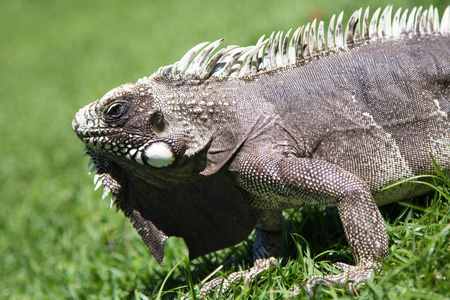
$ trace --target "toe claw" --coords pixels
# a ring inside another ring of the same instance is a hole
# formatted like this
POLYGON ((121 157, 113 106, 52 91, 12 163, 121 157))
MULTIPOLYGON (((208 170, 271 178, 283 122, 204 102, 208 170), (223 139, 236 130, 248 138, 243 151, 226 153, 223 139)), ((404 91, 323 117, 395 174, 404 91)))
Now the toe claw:
POLYGON ((314 294, 314 287, 320 284, 324 286, 334 286, 338 284, 340 288, 344 288, 347 285, 349 291, 351 296, 358 295, 356 288, 359 284, 364 285, 366 280, 373 272, 375 265, 374 263, 368 263, 362 264, 355 266, 348 265, 343 263, 335 263, 334 267, 338 269, 343 270, 343 273, 335 275, 328 275, 323 277, 315 276, 311 277, 306 283, 307 290, 310 297, 312 298, 314 294))
MULTIPOLYGON (((229 289, 230 285, 235 284, 244 279, 245 288, 249 287, 251 282, 252 282, 261 274, 269 268, 271 264, 276 265, 277 262, 275 258, 271 257, 269 258, 261 259, 257 259, 253 267, 246 271, 242 271, 236 272, 229 274, 226 278, 222 277, 218 277, 211 280, 205 283, 198 292, 197 297, 203 297, 221 289, 222 293, 224 293, 229 289)), ((182 299, 187 299, 187 295, 182 299)))
POLYGON ((353 266, 344 263, 338 262, 337 262, 333 264, 333 267, 341 271, 345 271, 351 268, 353 266))

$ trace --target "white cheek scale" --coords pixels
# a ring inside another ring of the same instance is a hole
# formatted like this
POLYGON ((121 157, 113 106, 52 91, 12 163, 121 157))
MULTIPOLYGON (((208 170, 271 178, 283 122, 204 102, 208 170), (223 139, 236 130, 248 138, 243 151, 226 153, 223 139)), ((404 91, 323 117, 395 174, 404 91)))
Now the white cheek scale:
POLYGON ((175 159, 174 153, 171 148, 167 143, 163 142, 156 142, 151 144, 145 149, 144 153, 147 163, 151 166, 156 168, 160 168, 169 166, 173 164, 175 159))

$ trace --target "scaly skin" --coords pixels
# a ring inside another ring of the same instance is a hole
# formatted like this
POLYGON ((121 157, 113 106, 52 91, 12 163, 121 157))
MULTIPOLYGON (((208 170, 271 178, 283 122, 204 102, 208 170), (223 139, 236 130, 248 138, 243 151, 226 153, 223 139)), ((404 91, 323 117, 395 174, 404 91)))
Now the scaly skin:
POLYGON ((183 237, 188 247, 191 259, 242 242, 255 228, 254 266, 249 270, 231 274, 226 281, 216 277, 198 291, 205 296, 224 284, 223 289, 243 278, 253 280, 271 265, 281 248, 282 210, 307 205, 336 206, 355 262, 354 266, 337 263, 343 274, 311 278, 306 282, 310 295, 317 284, 355 287, 365 281, 388 253, 386 230, 377 206, 424 194, 429 191, 406 183, 385 191, 383 187, 415 175, 435 173, 429 157, 430 152, 444 171, 450 171, 450 119, 450 9, 446 10, 439 27, 433 7, 427 12, 412 10, 410 15, 397 13, 391 23, 391 7, 386 7, 377 25, 378 11, 369 23, 368 13, 354 12, 343 35, 341 16, 329 35, 334 37, 325 41, 323 23, 319 23, 317 36, 315 23, 295 32, 292 39, 279 34, 252 47, 220 50, 211 56, 222 40, 196 46, 177 63, 163 68, 151 76, 117 87, 95 102, 81 109, 74 118, 73 128, 83 142, 98 172, 94 181, 104 185, 104 197, 112 192, 112 200, 130 220, 158 262, 162 265, 164 241, 171 236, 183 237))

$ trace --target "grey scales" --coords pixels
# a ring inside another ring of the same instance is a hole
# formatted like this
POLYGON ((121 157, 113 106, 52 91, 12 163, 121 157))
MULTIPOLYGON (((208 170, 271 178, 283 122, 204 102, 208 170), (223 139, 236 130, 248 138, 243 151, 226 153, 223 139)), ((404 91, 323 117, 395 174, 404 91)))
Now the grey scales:
POLYGON ((150 76, 117 87, 98 100, 79 110, 72 123, 73 129, 84 144, 94 166, 96 189, 103 185, 103 198, 111 194, 111 206, 116 205, 129 219, 157 261, 162 265, 164 241, 171 236, 183 237, 192 259, 240 243, 255 229, 254 265, 250 270, 232 273, 228 282, 216 277, 200 289, 200 294, 208 294, 224 283, 224 288, 244 277, 250 281, 273 264, 280 251, 284 209, 306 206, 336 206, 356 265, 336 263, 342 274, 311 278, 305 283, 311 292, 316 284, 357 286, 364 283, 388 253, 388 242, 384 222, 377 206, 395 202, 430 192, 424 187, 405 183, 383 191, 386 186, 412 176, 435 173, 430 156, 448 174, 450 167, 450 6, 440 17, 436 8, 393 11, 392 5, 382 11, 378 9, 369 18, 369 9, 354 12, 345 27, 342 13, 332 17, 327 30, 323 21, 314 21, 295 30, 261 37, 255 45, 247 47, 232 46, 220 48, 223 39, 199 44, 186 53, 178 62, 161 68, 150 76))

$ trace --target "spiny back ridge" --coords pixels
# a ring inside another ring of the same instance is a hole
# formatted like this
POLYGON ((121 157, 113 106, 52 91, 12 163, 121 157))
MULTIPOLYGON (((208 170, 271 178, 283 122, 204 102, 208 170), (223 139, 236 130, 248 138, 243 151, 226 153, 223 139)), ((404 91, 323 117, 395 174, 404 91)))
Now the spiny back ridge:
POLYGON ((262 72, 280 69, 288 66, 305 63, 315 57, 346 50, 361 44, 378 40, 395 39, 414 36, 439 35, 450 35, 450 7, 447 7, 440 22, 438 10, 432 6, 427 10, 422 11, 422 7, 412 9, 409 14, 407 10, 398 9, 392 19, 392 5, 385 8, 380 14, 381 8, 377 9, 369 21, 369 7, 361 18, 362 9, 355 11, 350 18, 344 32, 342 20, 344 12, 340 12, 335 25, 335 14, 331 19, 326 33, 323 20, 317 24, 316 20, 298 28, 291 36, 291 29, 285 35, 283 32, 273 33, 266 39, 263 35, 256 44, 248 47, 228 46, 211 55, 220 45, 224 39, 198 44, 186 53, 181 60, 171 65, 162 67, 152 76, 168 76, 175 79, 242 78, 258 74, 262 72))

